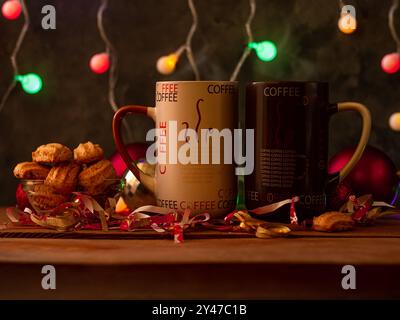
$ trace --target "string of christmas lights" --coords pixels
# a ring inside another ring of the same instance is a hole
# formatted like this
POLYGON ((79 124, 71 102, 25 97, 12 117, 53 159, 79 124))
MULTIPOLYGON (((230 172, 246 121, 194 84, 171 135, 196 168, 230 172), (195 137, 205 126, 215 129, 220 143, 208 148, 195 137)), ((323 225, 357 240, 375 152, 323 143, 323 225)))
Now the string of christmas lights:
POLYGON ((391 53, 387 54, 382 58, 381 62, 381 66, 384 72, 391 74, 398 72, 400 69, 400 39, 397 33, 395 28, 394 17, 396 11, 399 6, 399 0, 394 0, 388 14, 388 26, 392 37, 396 45, 396 52, 391 53))
POLYGON ((185 43, 179 47, 176 51, 165 56, 160 57, 157 61, 156 66, 158 72, 164 75, 168 75, 174 72, 178 61, 182 53, 185 52, 187 58, 195 76, 195 80, 200 80, 200 74, 196 63, 193 54, 191 44, 193 36, 197 29, 198 21, 198 16, 194 5, 193 0, 188 0, 188 6, 191 12, 192 18, 192 24, 188 33, 186 39, 185 43))
POLYGON ((19 73, 19 69, 17 61, 17 56, 29 27, 30 19, 24 0, 11 0, 5 2, 2 7, 2 13, 5 18, 11 20, 16 20, 22 11, 24 18, 24 22, 11 55, 10 58, 13 71, 13 78, 10 84, 6 90, 0 102, 0 112, 2 111, 8 98, 18 82, 20 83, 23 90, 29 94, 37 94, 43 87, 42 80, 36 73, 30 73, 22 75, 19 73))
POLYGON ((395 13, 399 6, 399 0, 393 0, 392 6, 391 7, 389 11, 388 19, 388 23, 391 34, 396 44, 397 49, 397 53, 400 53, 400 38, 396 31, 395 27, 394 18, 395 13))
POLYGON ((244 50, 230 78, 230 81, 235 81, 244 63, 251 52, 252 49, 255 50, 257 57, 261 60, 267 62, 272 61, 276 57, 277 53, 277 49, 274 43, 270 41, 254 42, 251 26, 252 21, 254 17, 256 10, 256 0, 249 0, 250 12, 245 24, 245 29, 247 36, 247 45, 244 50))
POLYGON ((98 53, 92 56, 90 60, 90 67, 93 72, 100 74, 107 72, 109 69, 108 79, 109 83, 108 98, 109 103, 114 112, 118 110, 115 98, 115 89, 118 78, 117 72, 117 68, 118 60, 116 51, 113 45, 109 39, 105 30, 103 17, 104 13, 108 6, 108 0, 102 0, 98 10, 97 15, 97 26, 101 37, 106 47, 106 52, 98 53))
MULTIPOLYGON (((256 9, 256 1, 254 0, 249 0, 250 11, 249 15, 245 24, 245 28, 247 36, 248 43, 253 43, 253 36, 251 26, 252 21, 254 17, 256 9)), ((243 51, 242 55, 237 64, 230 78, 230 81, 235 81, 244 63, 249 55, 252 49, 248 46, 246 46, 243 51)))
MULTIPOLYGON (((97 12, 97 25, 100 35, 102 39, 105 44, 105 52, 97 53, 92 56, 89 63, 90 68, 94 73, 98 74, 102 74, 109 71, 108 76, 108 101, 113 111, 115 112, 118 110, 118 106, 116 102, 115 94, 115 90, 118 79, 118 57, 117 52, 115 48, 107 35, 104 25, 104 13, 108 7, 108 0, 101 0, 101 2, 97 12)), ((132 131, 127 122, 123 121, 123 124, 127 132, 129 139, 132 139, 132 131)))
MULTIPOLYGON (((2 4, 1 13, 7 20, 17 20, 23 13, 24 23, 18 37, 10 58, 13 71, 13 78, 0 101, 0 113, 3 109, 5 104, 16 85, 20 83, 23 90, 29 94, 36 94, 42 89, 43 83, 41 77, 34 73, 20 74, 17 61, 17 57, 30 24, 30 18, 26 7, 25 0, 7 0, 2 4)), ((92 56, 89 63, 91 70, 99 75, 108 72, 108 101, 114 113, 118 108, 115 97, 115 90, 118 79, 118 60, 117 53, 105 30, 103 17, 108 5, 108 0, 101 0, 97 15, 97 26, 101 37, 105 44, 105 52, 98 53, 92 56)), ((193 0, 188 0, 188 4, 192 17, 192 24, 187 35, 186 40, 176 51, 168 55, 160 57, 157 62, 157 70, 162 74, 171 74, 175 69, 181 55, 185 52, 189 63, 193 71, 196 80, 200 80, 200 74, 193 55, 192 46, 192 39, 197 29, 198 23, 198 15, 193 0)), ((248 0, 250 10, 249 15, 245 23, 245 28, 247 39, 247 44, 230 78, 231 81, 235 81, 244 63, 253 49, 261 61, 271 61, 277 56, 277 50, 275 44, 270 41, 255 42, 251 27, 256 11, 256 0, 248 0)), ((391 74, 400 71, 400 37, 396 31, 394 17, 399 5, 400 0, 393 0, 388 15, 388 26, 392 37, 396 45, 396 51, 385 55, 381 61, 381 66, 384 72, 391 74)), ((354 7, 345 4, 343 0, 337 0, 341 11, 338 26, 341 31, 346 34, 352 34, 357 26, 354 7)), ((393 130, 400 131, 400 113, 396 112, 390 117, 389 124, 393 130)), ((125 125, 131 136, 130 128, 125 125)))
MULTIPOLYGON (((391 35, 396 45, 396 52, 388 54, 384 56, 381 62, 382 69, 386 72, 390 74, 398 72, 400 69, 400 38, 396 31, 394 19, 395 12, 399 7, 399 0, 394 0, 388 14, 388 24, 391 35)), ((389 121, 389 125, 392 130, 396 131, 400 131, 400 112, 395 112, 390 116, 389 121)))

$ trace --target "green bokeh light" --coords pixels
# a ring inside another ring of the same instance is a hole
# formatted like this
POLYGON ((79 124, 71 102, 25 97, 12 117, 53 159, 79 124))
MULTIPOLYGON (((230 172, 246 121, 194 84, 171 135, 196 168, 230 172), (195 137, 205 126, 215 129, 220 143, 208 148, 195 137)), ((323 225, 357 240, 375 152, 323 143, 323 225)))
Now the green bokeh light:
POLYGON ((22 88, 26 93, 31 94, 35 94, 39 92, 42 88, 43 85, 42 80, 39 75, 38 75, 34 73, 27 73, 29 74, 21 75, 16 75, 15 80, 21 83, 22 88))
POLYGON ((268 62, 273 60, 276 56, 277 54, 277 50, 276 46, 273 42, 269 41, 263 41, 258 43, 256 42, 249 42, 248 47, 255 50, 257 55, 260 60, 268 62))

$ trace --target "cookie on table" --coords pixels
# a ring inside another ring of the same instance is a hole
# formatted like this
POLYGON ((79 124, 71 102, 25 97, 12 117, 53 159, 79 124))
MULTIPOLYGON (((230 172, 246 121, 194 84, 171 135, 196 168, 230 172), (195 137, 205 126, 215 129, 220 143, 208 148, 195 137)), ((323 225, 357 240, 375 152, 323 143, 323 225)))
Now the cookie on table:
POLYGON ((84 164, 86 164, 101 160, 103 159, 104 155, 103 149, 101 148, 99 144, 93 144, 92 142, 88 141, 89 142, 79 144, 79 146, 78 147, 74 149, 73 154, 74 152, 74 160, 79 163, 84 164))
POLYGON ((79 175, 79 185, 82 186, 85 191, 91 195, 97 195, 102 193, 113 182, 109 180, 118 178, 117 177, 115 170, 112 164, 109 160, 102 160, 83 170, 79 175))
POLYGON ((345 215, 344 213, 332 211, 333 212, 327 212, 317 217, 313 217, 313 224, 312 229, 318 231, 332 232, 341 231, 345 231, 353 229, 354 225, 354 222, 351 216, 345 215))
POLYGON ((45 181, 45 185, 52 187, 56 192, 63 194, 68 194, 75 191, 78 180, 78 176, 80 171, 80 165, 76 163, 72 162, 70 163, 64 163, 56 165, 52 168, 47 176, 45 181))
POLYGON ((67 147, 59 143, 51 143, 39 146, 32 154, 32 160, 35 162, 53 164, 69 161, 73 159, 73 155, 71 150, 67 147))
POLYGON ((48 167, 43 166, 38 163, 34 162, 23 162, 16 165, 13 172, 15 177, 19 179, 27 179, 42 180, 46 179, 47 176, 50 170, 48 167))
POLYGON ((39 208, 41 210, 47 210, 52 209, 68 201, 69 199, 66 195, 57 194, 55 190, 51 187, 44 184, 40 184, 33 187, 33 192, 29 192, 29 199, 33 207, 39 208))

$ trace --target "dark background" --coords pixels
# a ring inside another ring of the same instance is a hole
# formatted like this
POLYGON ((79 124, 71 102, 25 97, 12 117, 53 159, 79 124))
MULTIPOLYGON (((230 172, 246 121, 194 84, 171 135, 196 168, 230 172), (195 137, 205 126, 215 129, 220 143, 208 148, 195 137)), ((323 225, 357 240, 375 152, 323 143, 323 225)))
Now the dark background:
MULTIPOLYGON (((44 83, 43 91, 33 96, 25 94, 19 86, 14 90, 0 115, 0 204, 13 204, 16 180, 11 173, 15 163, 29 160, 32 152, 38 145, 50 142, 61 142, 73 148, 79 143, 89 140, 102 144, 108 156, 114 151, 111 129, 112 112, 107 100, 107 74, 96 75, 89 70, 88 61, 93 54, 105 50, 96 25, 96 11, 101 1, 65 0, 27 0, 31 20, 31 25, 18 56, 20 73, 35 72, 42 76, 44 83), (55 5, 57 12, 57 30, 43 30, 41 26, 41 7, 47 4, 55 5)), ((313 80, 330 81, 331 101, 353 100, 365 103, 372 111, 373 125, 370 143, 382 149, 400 166, 400 133, 392 132, 388 126, 388 119, 393 112, 400 111, 399 93, 400 73, 388 76, 379 68, 382 55, 396 50, 387 25, 387 16, 391 1, 349 1, 357 10, 358 30, 352 35, 343 35, 338 29, 339 6, 336 0, 258 0, 256 14, 252 25, 255 41, 272 40, 278 45, 278 57, 271 63, 260 62, 253 52, 246 62, 238 78, 242 82, 270 80, 313 80)), ((106 29, 119 54, 119 80, 116 91, 117 103, 121 105, 131 103, 152 105, 154 101, 154 85, 156 80, 192 80, 194 77, 185 57, 181 59, 174 74, 170 76, 158 75, 154 65, 160 56, 174 51, 184 42, 192 21, 186 0, 119 0, 111 1, 105 16, 106 29)), ((193 38, 193 51, 203 79, 228 80, 247 42, 243 26, 249 11, 247 0, 194 0, 199 16, 199 27, 193 38)), ((22 15, 18 20, 9 21, 0 16, 0 94, 3 94, 13 75, 9 58, 23 22, 22 15)), ((360 121, 353 113, 334 116, 330 131, 330 155, 357 142, 360 130, 360 121)), ((145 131, 153 126, 149 119, 137 116, 129 119, 129 123, 133 131, 132 142, 145 141, 145 131)), ((400 11, 396 12, 396 26, 400 33, 400 11)))

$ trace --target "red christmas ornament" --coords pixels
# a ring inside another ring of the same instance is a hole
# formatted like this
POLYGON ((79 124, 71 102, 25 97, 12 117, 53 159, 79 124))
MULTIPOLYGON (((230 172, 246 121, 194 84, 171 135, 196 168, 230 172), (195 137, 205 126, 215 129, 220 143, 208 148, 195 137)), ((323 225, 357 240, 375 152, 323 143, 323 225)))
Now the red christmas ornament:
POLYGON ((400 70, 400 54, 398 53, 389 53, 391 54, 387 54, 382 58, 381 62, 381 66, 384 72, 391 74, 395 73, 400 70))
POLYGON ((333 210, 338 210, 344 203, 348 201, 349 197, 355 193, 353 191, 347 182, 343 182, 339 184, 334 189, 328 196, 329 202, 329 207, 333 210))
POLYGON ((99 53, 92 56, 92 58, 90 60, 89 66, 94 73, 100 74, 104 73, 108 70, 110 65, 109 56, 107 53, 99 53))
MULTIPOLYGON (((375 201, 385 201, 390 203, 393 199, 399 179, 396 174, 396 168, 392 160, 383 152, 376 148, 371 146, 367 146, 360 160, 343 182, 353 191, 356 196, 360 196, 366 194, 372 194, 375 201)), ((331 158, 328 167, 328 172, 332 174, 340 171, 349 160, 355 151, 355 147, 350 147, 340 152, 331 158)))
POLYGON ((2 13, 5 18, 11 20, 17 19, 20 15, 22 10, 22 7, 19 1, 17 0, 9 0, 4 3, 2 7, 2 13))
POLYGON ((16 191, 16 201, 19 209, 23 210, 27 207, 30 207, 30 204, 26 193, 23 189, 23 187, 21 183, 19 184, 18 185, 16 191))
MULTIPOLYGON (((146 157, 146 151, 148 147, 148 144, 142 143, 134 143, 127 145, 127 150, 132 160, 135 161, 146 157)), ((118 152, 115 152, 110 158, 109 160, 111 161, 116 172, 119 177, 122 177, 127 168, 127 167, 121 156, 118 152)))

